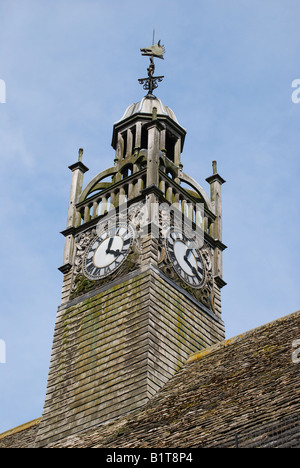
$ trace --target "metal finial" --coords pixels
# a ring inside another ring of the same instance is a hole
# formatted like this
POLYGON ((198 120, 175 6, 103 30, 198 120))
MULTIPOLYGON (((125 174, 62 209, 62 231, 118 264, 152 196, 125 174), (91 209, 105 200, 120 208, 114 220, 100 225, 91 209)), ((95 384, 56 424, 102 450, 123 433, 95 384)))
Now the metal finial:
POLYGON ((159 87, 157 83, 163 80, 164 76, 153 76, 155 70, 154 57, 164 59, 165 47, 161 45, 159 40, 157 44, 154 43, 155 30, 153 30, 153 42, 152 46, 145 48, 141 48, 140 50, 143 56, 150 56, 150 64, 148 68, 147 67, 148 77, 139 79, 138 78, 139 83, 143 85, 143 89, 148 90, 147 97, 153 97, 153 90, 159 87))

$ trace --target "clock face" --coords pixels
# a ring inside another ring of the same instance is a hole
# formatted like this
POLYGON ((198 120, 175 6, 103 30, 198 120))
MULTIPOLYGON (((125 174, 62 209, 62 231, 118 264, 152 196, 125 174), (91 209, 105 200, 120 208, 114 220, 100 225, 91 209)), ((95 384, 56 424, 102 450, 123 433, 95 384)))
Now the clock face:
POLYGON ((87 249, 83 262, 83 272, 86 277, 93 280, 104 278, 114 272, 124 261, 126 259, 132 244, 133 235, 131 229, 127 226, 119 225, 102 231, 98 237, 91 242, 87 249))
POLYGON ((194 288, 199 288, 203 286, 205 282, 205 272, 201 253, 199 249, 195 247, 194 242, 179 230, 175 230, 171 229, 166 240, 166 244, 168 256, 176 272, 183 281, 194 288))

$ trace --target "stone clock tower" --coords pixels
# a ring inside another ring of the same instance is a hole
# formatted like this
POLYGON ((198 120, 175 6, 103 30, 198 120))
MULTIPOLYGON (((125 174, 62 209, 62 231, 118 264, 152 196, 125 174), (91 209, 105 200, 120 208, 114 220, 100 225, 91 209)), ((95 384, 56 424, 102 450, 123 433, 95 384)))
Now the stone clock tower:
POLYGON ((63 273, 62 299, 57 314, 44 409, 36 443, 40 447, 66 436, 100 425, 142 406, 155 394, 186 361, 190 354, 224 339, 224 326, 221 316, 222 261, 222 252, 225 247, 222 240, 221 186, 224 181, 218 172, 214 161, 212 175, 206 179, 210 186, 209 198, 198 183, 183 171, 182 154, 186 132, 178 122, 173 111, 152 94, 162 77, 154 77, 154 57, 162 58, 162 47, 159 43, 141 52, 151 58, 147 78, 139 80, 149 93, 139 102, 129 106, 120 120, 113 125, 112 146, 116 153, 112 167, 102 171, 84 186, 83 178, 88 169, 82 161, 83 151, 79 150, 78 160, 70 166, 72 178, 66 228, 63 232, 65 239, 63 263, 59 270, 63 273))

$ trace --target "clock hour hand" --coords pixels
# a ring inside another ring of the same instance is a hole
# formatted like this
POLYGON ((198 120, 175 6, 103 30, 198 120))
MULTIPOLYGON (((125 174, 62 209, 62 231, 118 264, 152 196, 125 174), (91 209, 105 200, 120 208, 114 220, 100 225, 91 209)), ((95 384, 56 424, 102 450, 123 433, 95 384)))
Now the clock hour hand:
POLYGON ((184 260, 187 261, 188 261, 188 260, 190 253, 192 250, 191 248, 187 248, 186 252, 184 256, 184 260))
POLYGON ((116 258, 119 254, 120 256, 120 250, 118 249, 116 250, 111 250, 107 253, 109 253, 113 254, 116 258))

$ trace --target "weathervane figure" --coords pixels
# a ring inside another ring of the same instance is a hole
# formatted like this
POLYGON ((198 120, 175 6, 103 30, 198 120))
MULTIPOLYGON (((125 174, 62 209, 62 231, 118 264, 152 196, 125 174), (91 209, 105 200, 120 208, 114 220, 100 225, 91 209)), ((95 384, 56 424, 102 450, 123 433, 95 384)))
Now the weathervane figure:
POLYGON ((140 49, 143 56, 150 56, 150 64, 148 68, 147 67, 148 77, 146 78, 138 79, 139 83, 143 85, 143 89, 148 90, 147 98, 153 98, 153 90, 157 88, 158 86, 157 82, 161 82, 165 76, 153 76, 155 70, 154 57, 164 59, 165 47, 161 45, 159 40, 157 44, 154 43, 154 39, 155 29, 153 32, 153 41, 152 46, 140 49))

